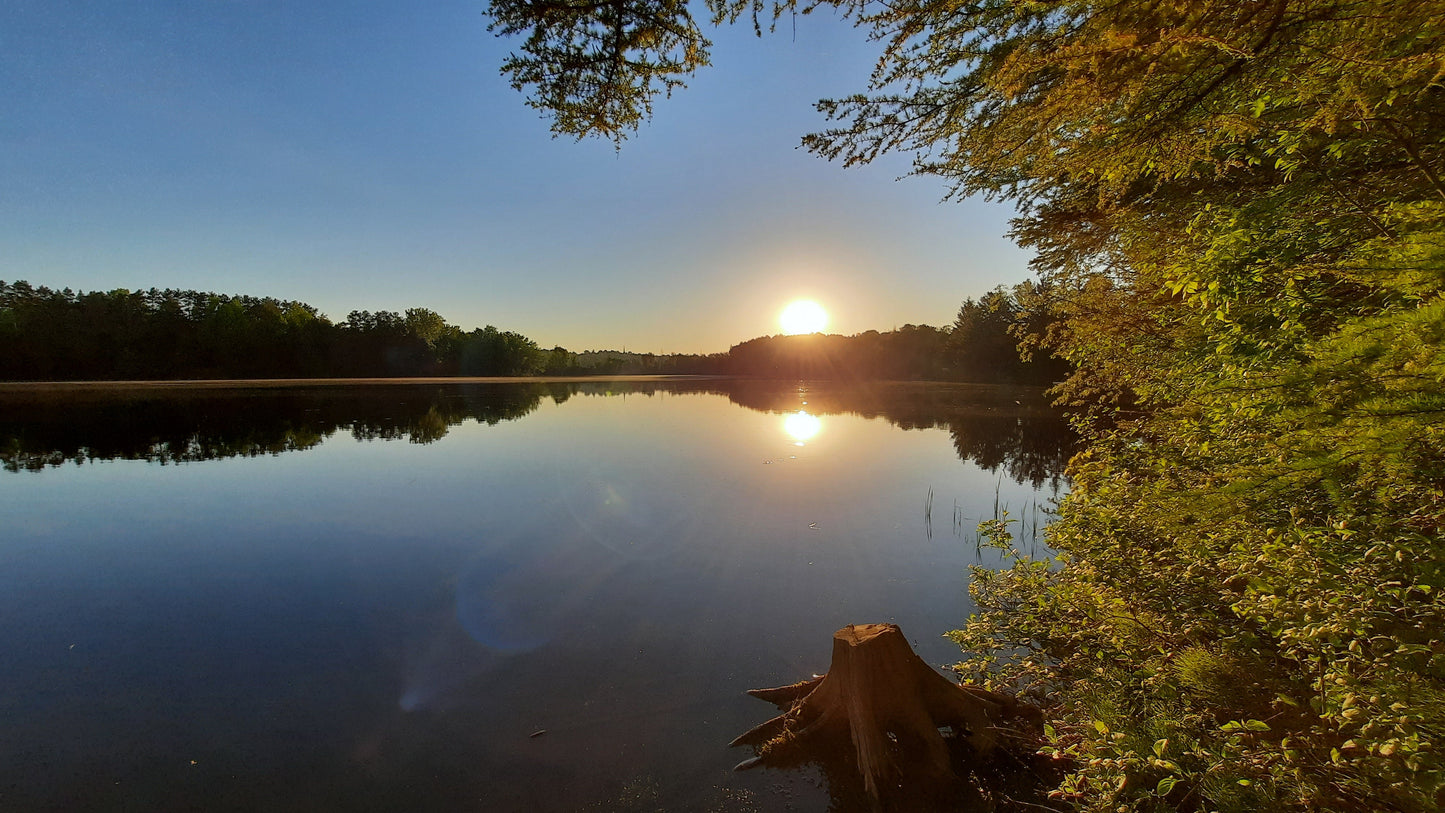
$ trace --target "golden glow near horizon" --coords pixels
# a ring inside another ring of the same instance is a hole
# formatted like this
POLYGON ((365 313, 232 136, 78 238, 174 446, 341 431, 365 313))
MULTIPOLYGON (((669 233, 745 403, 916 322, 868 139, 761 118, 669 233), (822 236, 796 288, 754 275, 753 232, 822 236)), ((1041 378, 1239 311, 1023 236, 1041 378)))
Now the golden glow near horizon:
POLYGON ((821 332, 826 326, 828 319, 826 311, 817 302, 810 300, 795 300, 787 305, 778 317, 783 334, 792 335, 821 332))
POLYGON ((784 423, 784 431, 794 439, 796 445, 800 446, 817 435, 821 429, 821 419, 802 411, 786 416, 784 423))

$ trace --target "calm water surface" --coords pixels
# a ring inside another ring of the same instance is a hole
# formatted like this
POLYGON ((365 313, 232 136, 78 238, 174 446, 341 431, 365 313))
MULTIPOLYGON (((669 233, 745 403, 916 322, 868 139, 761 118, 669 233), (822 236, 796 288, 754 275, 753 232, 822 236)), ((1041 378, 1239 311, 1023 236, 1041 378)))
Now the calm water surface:
POLYGON ((832 631, 849 623, 898 622, 925 659, 941 666, 958 658, 942 634, 967 618, 966 567, 980 560, 971 529, 999 503, 1030 521, 1058 495, 1069 436, 1033 393, 963 387, 689 382, 668 384, 440 385, 95 395, 0 396, 0 684, 0 810, 826 810, 829 795, 810 774, 730 771, 748 753, 726 742, 774 712, 743 690, 793 682, 826 670, 832 631))

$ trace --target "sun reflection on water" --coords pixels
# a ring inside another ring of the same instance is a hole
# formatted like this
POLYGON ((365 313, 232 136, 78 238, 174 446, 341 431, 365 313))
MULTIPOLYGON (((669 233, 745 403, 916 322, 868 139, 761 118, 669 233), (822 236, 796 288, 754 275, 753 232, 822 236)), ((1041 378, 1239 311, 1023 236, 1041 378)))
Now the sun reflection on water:
POLYGON ((784 421, 784 431, 795 441, 795 445, 802 446, 817 435, 821 429, 821 419, 801 410, 787 416, 784 421))

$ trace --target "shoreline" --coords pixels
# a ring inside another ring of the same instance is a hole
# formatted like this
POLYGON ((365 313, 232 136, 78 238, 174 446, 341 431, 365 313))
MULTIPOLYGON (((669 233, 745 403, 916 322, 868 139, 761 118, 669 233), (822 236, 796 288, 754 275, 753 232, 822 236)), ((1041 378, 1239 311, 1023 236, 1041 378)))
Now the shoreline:
POLYGON ((17 382, 0 382, 0 393, 70 392, 138 390, 143 391, 229 389, 275 389, 321 387, 421 385, 465 385, 478 384, 628 382, 718 380, 731 377, 712 375, 657 375, 577 376, 512 376, 467 377, 461 376, 382 378, 309 378, 142 380, 25 381, 17 382))

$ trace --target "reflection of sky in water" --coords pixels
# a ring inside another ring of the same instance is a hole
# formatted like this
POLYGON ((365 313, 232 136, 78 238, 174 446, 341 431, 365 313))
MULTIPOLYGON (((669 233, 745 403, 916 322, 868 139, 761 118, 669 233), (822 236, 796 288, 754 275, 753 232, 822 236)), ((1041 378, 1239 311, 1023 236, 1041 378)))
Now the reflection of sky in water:
POLYGON ((651 485, 629 462, 636 466, 640 462, 609 459, 564 460, 557 463, 558 493, 561 504, 580 532, 617 555, 630 558, 655 556, 658 552, 657 537, 677 530, 681 506, 666 501, 662 494, 651 493, 651 485))
POLYGON ((7 686, 6 726, 0 729, 0 782, 17 808, 197 807, 220 798, 236 809, 428 809, 575 810, 609 797, 627 777, 655 776, 670 809, 705 808, 699 789, 734 787, 752 791, 764 811, 808 802, 769 795, 778 775, 733 775, 726 742, 768 714, 744 689, 792 682, 826 667, 830 634, 846 623, 899 622, 925 660, 943 664, 956 653, 941 635, 967 616, 966 567, 977 559, 971 540, 925 533, 921 502, 932 487, 937 524, 952 503, 973 523, 991 512, 996 488, 1015 513, 1040 497, 1031 490, 959 461, 946 430, 903 431, 882 421, 833 414, 803 439, 790 426, 801 414, 745 411, 719 396, 577 397, 494 427, 467 421, 431 445, 332 438, 306 453, 169 466, 115 461, 0 479, 0 620, 0 685, 7 686))
POLYGON ((467 566, 458 579, 456 591, 456 620, 476 642, 498 652, 515 653, 536 649, 551 639, 560 620, 561 604, 557 585, 547 585, 545 565, 537 560, 513 562, 478 559, 467 566))

